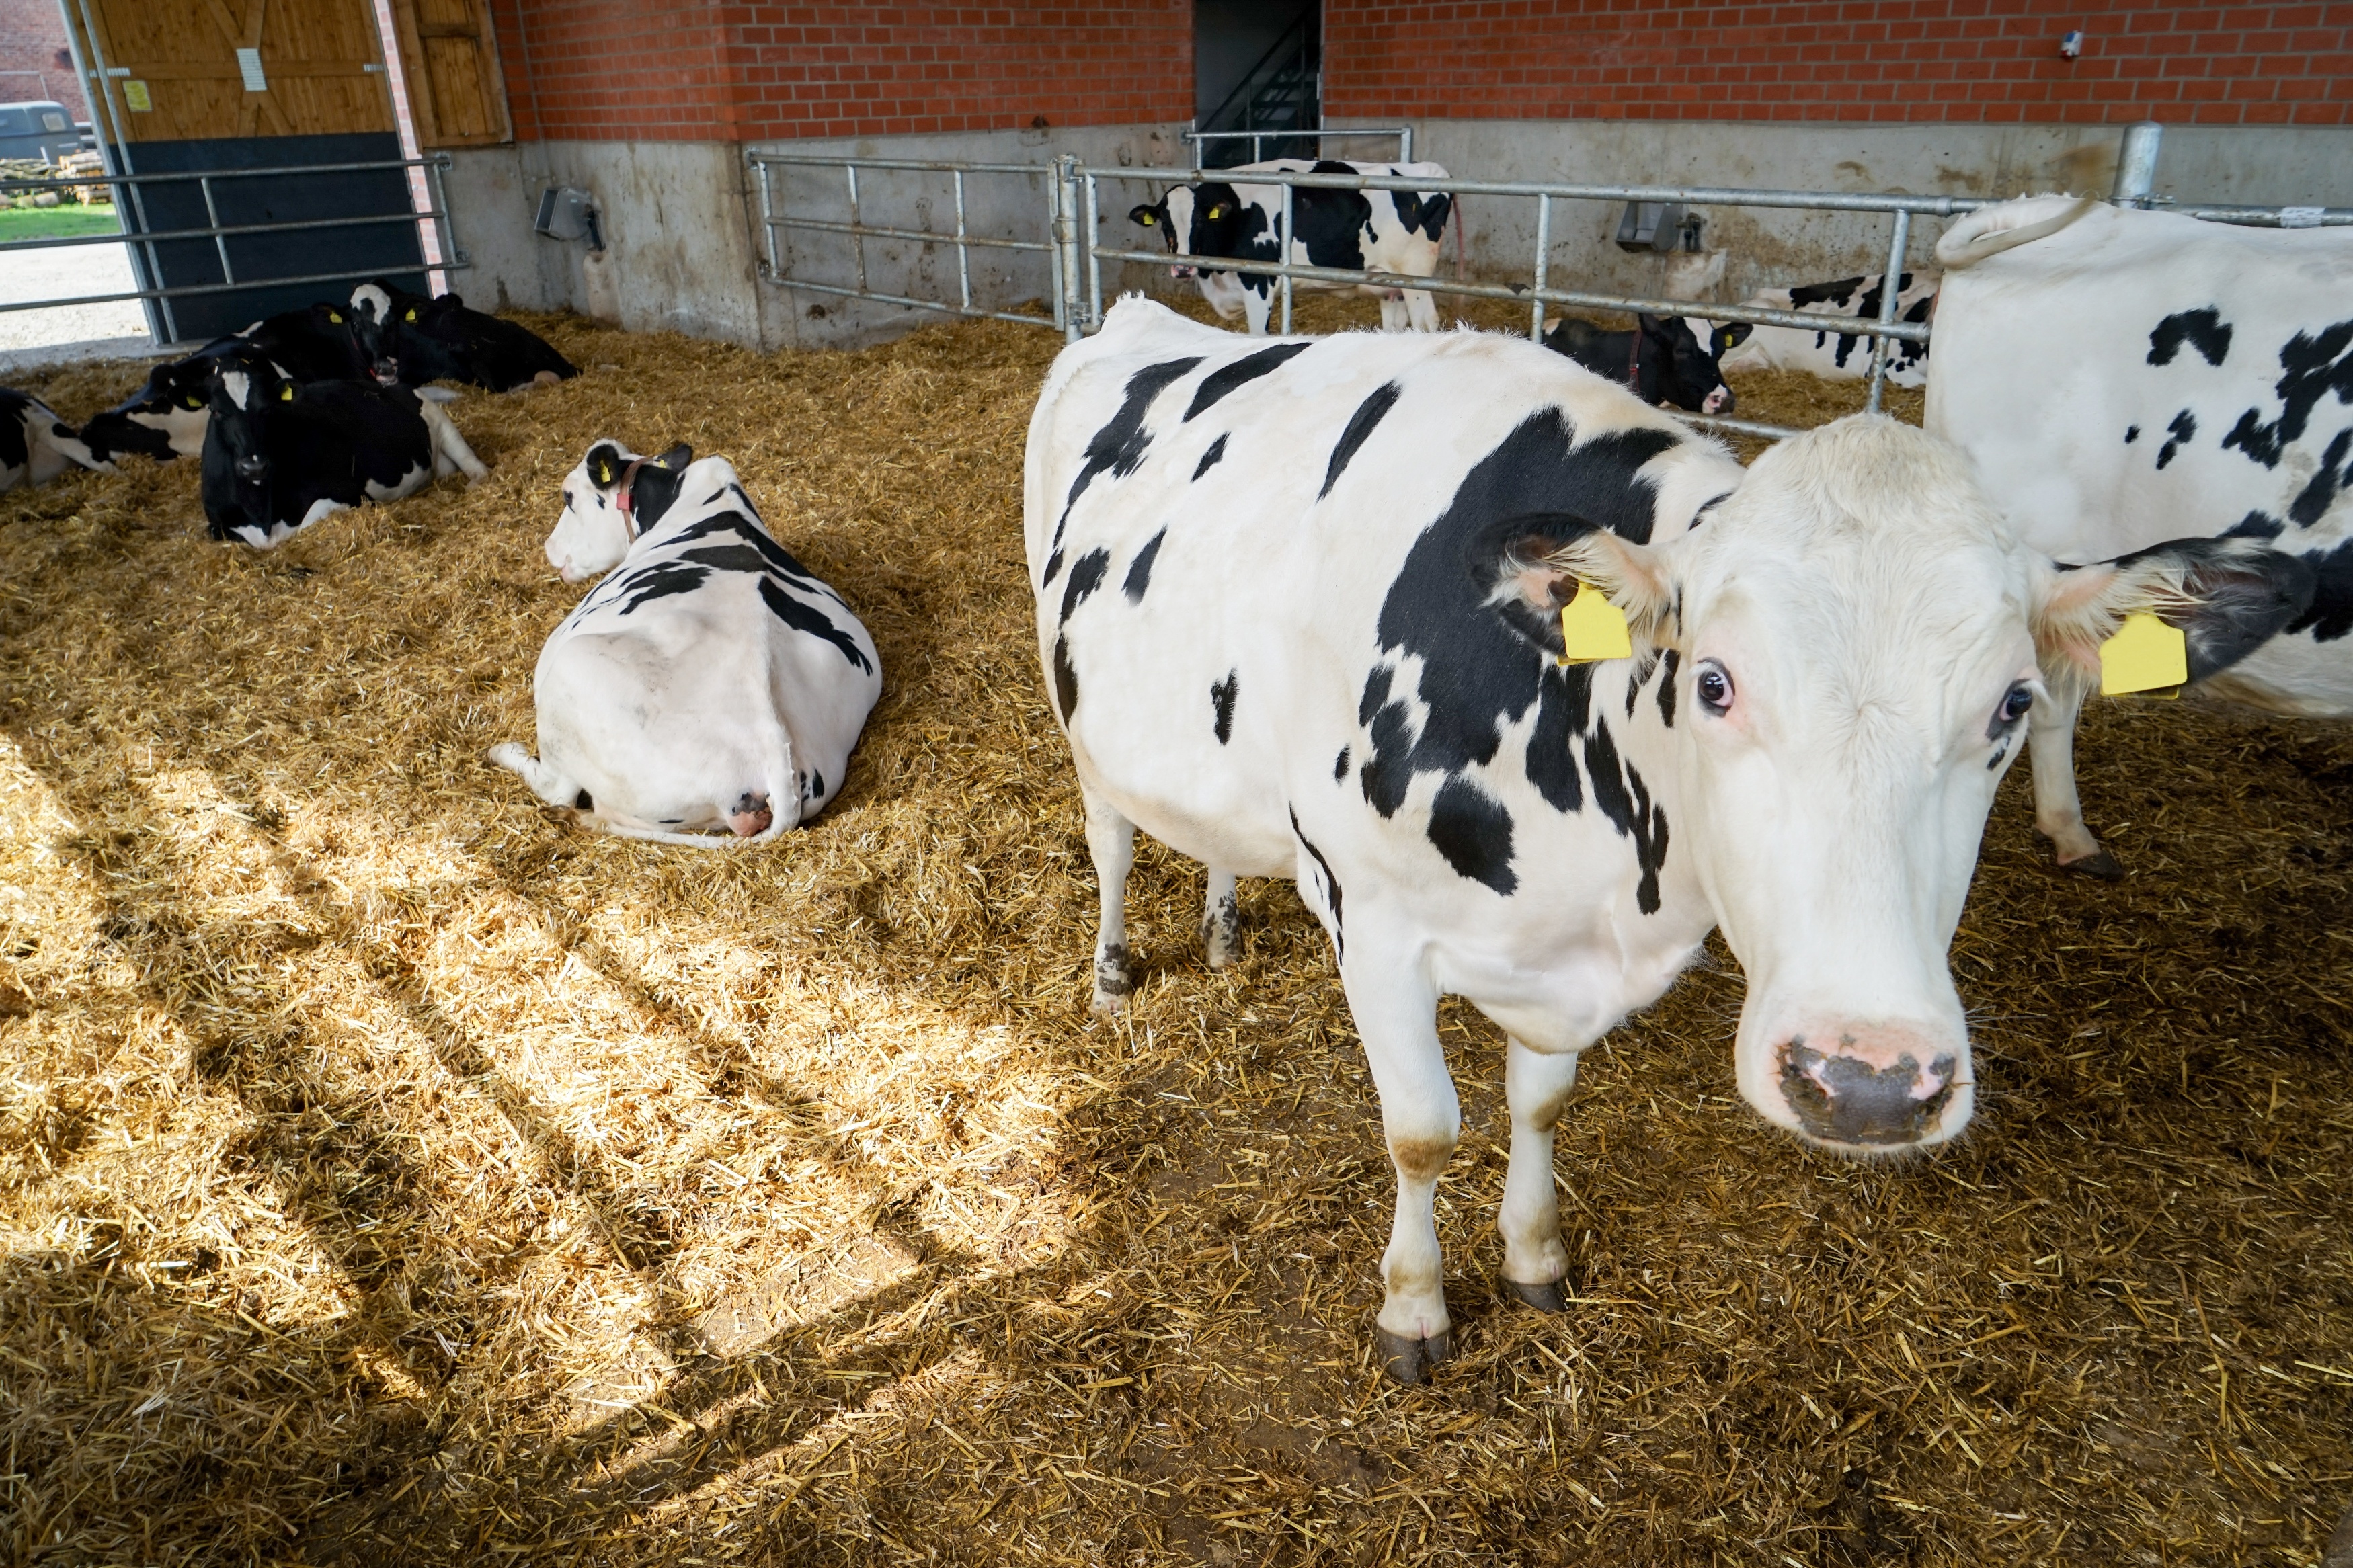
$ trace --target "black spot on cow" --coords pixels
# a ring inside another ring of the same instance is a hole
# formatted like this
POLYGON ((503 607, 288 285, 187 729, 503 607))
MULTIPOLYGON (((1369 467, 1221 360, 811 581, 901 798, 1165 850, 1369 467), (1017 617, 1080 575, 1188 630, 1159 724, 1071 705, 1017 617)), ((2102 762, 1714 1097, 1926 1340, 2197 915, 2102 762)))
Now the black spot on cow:
POLYGON ((1123 583, 1123 593, 1132 604, 1140 603, 1147 590, 1153 567, 1166 533, 1165 526, 1150 539, 1133 559, 1123 583))
POLYGON ((1067 725, 1074 710, 1079 695, 1078 677, 1070 658, 1067 637, 1059 634, 1051 655, 1058 708, 1063 722, 1067 725))
POLYGON ((1067 622, 1076 608, 1099 588, 1107 572, 1109 562, 1109 551, 1099 548, 1084 553, 1071 566, 1059 614, 1058 624, 1067 622))
POLYGON ((2159 450, 2154 466, 2160 470, 2164 469, 2175 457, 2179 449, 2194 438, 2198 427, 2196 418, 2185 408, 2177 414, 2168 426, 2169 438, 2159 450))
POLYGON ((2124 438, 2125 444, 2129 445, 2136 443, 2140 436, 2140 426, 2136 424, 2128 426, 2124 438))
POLYGON ((1390 381, 1369 394, 1351 416, 1331 455, 1318 499, 1327 496, 1346 466, 1401 395, 1401 384, 1390 381))
POLYGON ((2223 448, 2237 447, 2267 468, 2275 468, 2286 448, 2303 436, 2314 408, 2331 393, 2340 404, 2353 404, 2353 323, 2351 319, 2323 329, 2316 336, 2300 331, 2278 353, 2283 373, 2274 388, 2282 404, 2282 412, 2274 421, 2258 421, 2256 409, 2246 409, 2221 443, 2223 448))
POLYGON ((1367 801, 1385 816, 1395 815, 1418 773, 1456 773, 1495 759, 1504 727, 1546 702, 1525 766, 1548 804, 1574 810, 1577 786, 1562 762, 1568 739, 1588 722, 1590 666, 1561 668, 1559 617, 1497 587, 1514 550, 1527 542, 1551 547, 1600 526, 1637 542, 1648 542, 1653 528, 1653 491, 1641 470, 1683 438, 1648 428, 1607 432, 1572 451, 1575 432, 1564 411, 1555 406, 1534 413, 1467 472, 1447 509, 1418 538, 1387 592, 1377 626, 1382 658, 1367 673, 1358 713, 1367 735, 1358 775, 1367 801), (1424 712, 1418 724, 1405 696, 1393 690, 1398 660, 1409 656, 1419 661, 1414 692, 1424 712))
POLYGON ((1430 840, 1457 873, 1507 896, 1516 889, 1516 875, 1511 865, 1513 851, 1513 822, 1505 806, 1465 777, 1454 776, 1443 783, 1433 800, 1427 832, 1430 840))
MULTIPOLYGON (((1283 247, 1275 232, 1280 214, 1256 202, 1241 203, 1231 185, 1212 181, 1198 187, 1188 247, 1194 257, 1270 261, 1280 260, 1283 247)), ((1366 195, 1356 191, 1299 187, 1292 193, 1295 237, 1312 266, 1356 270, 1366 266, 1362 239, 1372 216, 1366 195)), ((1270 296, 1276 281, 1271 274, 1240 269, 1238 281, 1262 299, 1270 296)), ((1345 163, 1322 160, 1312 168, 1314 173, 1354 174, 1345 163)))
POLYGON ((1050 553, 1045 569, 1041 576, 1040 588, 1050 587, 1060 573, 1064 559, 1063 551, 1058 546, 1050 553))
POLYGON ((744 514, 729 511, 699 520, 684 526, 674 537, 675 542, 687 542, 724 534, 733 535, 737 542, 758 553, 761 569, 777 574, 809 591, 829 594, 829 590, 764 528, 744 514))
POLYGON ((653 599, 693 592, 712 574, 709 568, 680 560, 661 560, 640 569, 627 579, 620 591, 625 600, 617 613, 625 616, 653 599))
POLYGON ((1061 518, 1058 521, 1052 542, 1058 546, 1070 511, 1097 476, 1108 469, 1116 479, 1133 473, 1145 458, 1151 440, 1143 427, 1151 404, 1166 387, 1197 367, 1202 360, 1195 356, 1149 365, 1136 372, 1127 383, 1120 407, 1088 442, 1082 468, 1072 482, 1061 518))
POLYGON ((1400 190, 1391 192, 1393 207, 1403 227, 1411 232, 1419 232, 1433 241, 1440 238, 1453 203, 1451 194, 1439 193, 1425 198, 1416 192, 1400 190))
POLYGON ((2306 611, 2284 629, 2289 633, 2310 630, 2316 641, 2338 640, 2353 632, 2353 541, 2348 541, 2327 552, 2306 555, 2302 558, 2314 573, 2316 592, 2306 611))
POLYGON ((827 792, 827 785, 820 772, 812 770, 808 775, 807 798, 813 801, 823 800, 827 792))
POLYGON ((1334 767, 1333 776, 1336 783, 1345 779, 1347 773, 1351 752, 1349 747, 1344 745, 1337 754, 1334 767))
POLYGON ((578 791, 573 803, 575 809, 585 812, 594 810, 593 797, 588 790, 583 789, 578 791))
MULTIPOLYGON (((1798 287, 1790 290, 1793 310, 1825 304, 1846 307, 1866 281, 1862 275, 1798 287)), ((1910 274, 1904 274, 1899 283, 1899 290, 1910 282, 1910 274)))
POLYGON ((1677 698, 1677 681, 1680 656, 1676 650, 1669 649, 1663 656, 1662 675, 1657 699, 1660 714, 1663 726, 1671 730, 1674 725, 1677 698))
POLYGON ((1237 672, 1230 670, 1225 679, 1212 684, 1210 695, 1214 717, 1214 733, 1222 746, 1229 742, 1233 714, 1239 689, 1237 672))
POLYGON ((862 649, 818 607, 798 600, 776 581, 764 575, 757 587, 761 597, 772 614, 790 628, 821 639, 835 647, 853 668, 871 674, 873 666, 862 649))
POLYGON ((2327 512, 2340 490, 2353 488, 2353 471, 2344 468, 2348 449, 2353 447, 2353 427, 2340 431, 2331 441, 2313 476, 2289 507, 2289 517, 2301 527, 2310 528, 2327 512))
POLYGON ((2150 333, 2147 363, 2154 367, 2170 364, 2186 341, 2212 366, 2220 366, 2227 356, 2233 334, 2232 326, 2221 321, 2218 309, 2211 306, 2174 313, 2164 318, 2150 333))
POLYGON ((1192 479, 1197 480, 1224 457, 1227 448, 1228 434, 1220 434, 1205 451, 1192 475, 1192 479))
POLYGON ((1658 876, 1666 857, 1669 831, 1663 809, 1655 805, 1639 772, 1630 764, 1622 766, 1607 723, 1596 723, 1585 741, 1585 763, 1592 781, 1595 802, 1620 834, 1633 840, 1641 879, 1637 889, 1637 906, 1644 914, 1656 913, 1662 904, 1658 876))
POLYGON ((1294 809, 1289 815, 1295 837, 1315 863, 1323 879, 1326 903, 1331 912, 1335 946, 1345 958, 1342 910, 1343 894, 1341 886, 1324 856, 1303 833, 1294 809))
POLYGON ((2268 540, 2276 538, 2284 529, 2284 522, 2259 510, 2251 510, 2245 517, 2224 531, 2222 537, 2238 537, 2268 540))
POLYGON ((1302 342, 1278 344, 1251 353, 1210 372, 1202 381, 1182 419, 1187 423, 1247 383, 1270 374, 1313 345, 1302 342))

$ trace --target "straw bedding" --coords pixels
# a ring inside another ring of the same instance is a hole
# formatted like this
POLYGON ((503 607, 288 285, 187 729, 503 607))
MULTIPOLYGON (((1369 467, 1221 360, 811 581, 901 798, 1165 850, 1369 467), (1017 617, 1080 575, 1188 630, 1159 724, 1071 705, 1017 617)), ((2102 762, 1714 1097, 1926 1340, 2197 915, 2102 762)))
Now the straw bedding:
MULTIPOLYGON (((1506 1145, 1497 1034, 1466 1008, 1444 1009, 1467 1128, 1439 1201, 1461 1354, 1422 1389, 1387 1386, 1366 1360, 1391 1191, 1372 1091, 1322 938, 1286 884, 1244 883, 1247 958, 1215 976, 1198 961, 1198 868, 1147 845, 1130 893, 1143 987, 1119 1024, 1086 1016, 1092 900, 1075 789, 1036 668, 1018 531, 1019 443, 1053 334, 1005 324, 935 326, 870 353, 774 355, 533 318, 589 374, 554 389, 452 405, 492 478, 339 517, 268 555, 205 542, 193 464, 143 465, 0 500, 0 1534, 16 1563, 918 1563, 2310 1564, 2353 1494, 2353 736, 2189 703, 2100 704, 2082 744, 2088 813, 2134 875, 2116 888, 2046 874, 2017 772, 1997 807, 1953 964, 1980 1026, 1981 1120, 1958 1149, 1894 1169, 1817 1158, 1762 1127, 1735 1099, 1727 1039, 1741 985, 1726 953, 1588 1055, 1557 1154, 1576 1307, 1550 1319, 1498 1298, 1492 1223, 1506 1145), (480 753, 529 735, 537 646, 575 600, 539 555, 559 479, 597 435, 731 456, 776 530, 864 616, 890 678, 839 805, 766 851, 696 854, 566 829, 480 753)), ((86 366, 27 383, 74 418, 121 395, 131 370, 86 366)), ((1742 412, 1802 419, 1839 393, 1757 382, 1742 412)), ((1304 322, 1369 320, 1369 304, 1314 301, 1304 322)))

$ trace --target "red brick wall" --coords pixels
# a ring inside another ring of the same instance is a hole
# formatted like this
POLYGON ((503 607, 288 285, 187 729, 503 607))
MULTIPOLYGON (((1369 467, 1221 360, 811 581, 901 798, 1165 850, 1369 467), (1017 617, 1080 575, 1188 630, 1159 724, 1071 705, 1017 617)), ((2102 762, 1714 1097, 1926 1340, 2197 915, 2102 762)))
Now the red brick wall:
POLYGON ((19 101, 47 98, 64 103, 75 121, 87 121, 89 112, 71 64, 61 11, 56 0, 0 0, 0 72, 12 73, 0 76, 0 101, 19 101))
POLYGON ((492 0, 511 108, 519 139, 743 140, 954 132, 1184 121, 1192 115, 1192 12, 1187 0, 1139 0, 1092 6, 852 5, 716 3, 656 7, 629 0, 492 0))
POLYGON ((1852 0, 1808 4, 1695 4, 1635 0, 1324 0, 1325 113, 1335 118, 1660 119, 1971 121, 2339 125, 2353 123, 2353 8, 2346 5, 2159 4, 2147 0, 1852 0), (2058 39, 2069 28, 2087 35, 2081 58, 2063 60, 2058 39))

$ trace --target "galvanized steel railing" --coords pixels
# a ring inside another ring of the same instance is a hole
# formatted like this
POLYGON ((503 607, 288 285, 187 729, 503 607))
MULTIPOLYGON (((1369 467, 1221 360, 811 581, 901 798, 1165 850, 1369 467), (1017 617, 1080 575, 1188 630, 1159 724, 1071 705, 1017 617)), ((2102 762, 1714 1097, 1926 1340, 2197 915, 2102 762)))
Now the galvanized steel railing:
POLYGON ((1181 137, 1194 147, 1194 165, 1196 173, 1214 173, 1201 165, 1206 142, 1247 140, 1252 143, 1252 162, 1261 161, 1265 141, 1310 140, 1321 144, 1325 141, 1373 136, 1396 138, 1398 144, 1397 163, 1412 162, 1413 127, 1408 126, 1294 130, 1253 130, 1221 132, 1183 132, 1181 137))
POLYGON ((0 178, 0 192, 60 192, 95 184, 116 186, 117 214, 127 211, 141 226, 118 232, 0 242, 0 254, 83 246, 124 245, 143 249, 148 278, 164 276, 154 247, 161 243, 212 239, 225 281, 0 303, 0 312, 132 301, 158 301, 164 309, 169 341, 178 339, 170 311, 170 301, 268 287, 364 280, 385 273, 384 263, 349 271, 238 279, 227 241, 265 234, 412 225, 418 232, 420 265, 450 271, 470 266, 468 254, 456 246, 444 178, 453 161, 448 153, 429 157, 293 166, 87 175, 63 179, 0 178), (426 209, 333 218, 224 226, 220 219, 213 182, 413 169, 424 169, 431 193, 426 209), (148 230, 142 187, 193 183, 198 184, 209 222, 204 226, 168 230, 148 230))

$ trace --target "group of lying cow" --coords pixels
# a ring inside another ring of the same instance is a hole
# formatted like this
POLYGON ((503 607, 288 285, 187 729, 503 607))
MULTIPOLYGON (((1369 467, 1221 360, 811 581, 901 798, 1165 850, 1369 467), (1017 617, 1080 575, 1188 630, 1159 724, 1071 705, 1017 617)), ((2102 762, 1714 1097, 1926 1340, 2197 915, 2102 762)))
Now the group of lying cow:
MULTIPOLYGON (((1162 237, 1179 278, 1191 278, 1221 320, 1243 320, 1253 336, 1266 331, 1277 280, 1272 274, 1209 263, 1254 261, 1427 278, 1436 274, 1450 218, 1459 221, 1451 195, 1435 190, 1373 192, 1299 185, 1292 190, 1292 233, 1283 236, 1283 188, 1250 177, 1274 172, 1444 180, 1448 171, 1434 163, 1380 163, 1281 158, 1222 172, 1228 177, 1174 185, 1156 202, 1133 207, 1129 221, 1162 237)), ((1832 325, 1810 330, 1643 313, 1633 330, 1612 331, 1576 318, 1563 318, 1544 335, 1545 344, 1651 402, 1709 416, 1733 413, 1736 400, 1724 371, 1795 369, 1835 380, 1868 374, 1873 339, 1832 325)), ((1756 307, 1876 321, 1881 310, 1883 279, 1872 275, 1764 291, 1744 302, 1756 307)), ((1380 298, 1384 330, 1436 330, 1439 318, 1427 290, 1370 286, 1362 290, 1380 298)), ((1898 279, 1897 319, 1914 324, 1929 320, 1938 282, 1934 277, 1904 272, 1898 279)), ((1916 388, 1925 381, 1926 345, 1890 342, 1887 375, 1894 384, 1916 388)), ((1313 289, 1359 286, 1302 279, 1294 286, 1313 289)))
POLYGON ((356 288, 346 304, 323 302, 275 315, 153 369, 138 393, 75 430, 37 398, 0 388, 0 491, 48 479, 74 466, 111 473, 118 457, 201 457, 201 496, 211 536, 264 549, 346 506, 400 498, 455 471, 477 480, 487 471, 439 405, 455 395, 427 384, 448 380, 501 392, 566 379, 578 372, 551 346, 522 326, 467 308, 455 293, 428 299, 380 280, 356 288))

